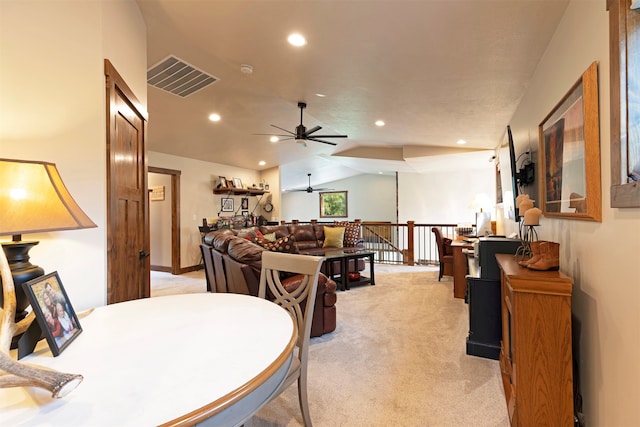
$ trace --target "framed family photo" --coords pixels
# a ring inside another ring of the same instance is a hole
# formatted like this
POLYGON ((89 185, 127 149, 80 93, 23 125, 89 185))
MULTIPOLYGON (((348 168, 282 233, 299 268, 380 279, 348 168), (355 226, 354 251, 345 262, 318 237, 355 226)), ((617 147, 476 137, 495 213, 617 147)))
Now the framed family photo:
POLYGON ((30 302, 39 326, 54 356, 58 356, 82 331, 79 321, 61 282, 57 271, 25 282, 22 286, 30 302))
POLYGON ((545 216, 596 221, 601 221, 602 215, 601 200, 598 86, 597 61, 590 66, 562 99, 539 125, 539 135, 541 159, 541 193, 542 199, 541 208, 545 216))

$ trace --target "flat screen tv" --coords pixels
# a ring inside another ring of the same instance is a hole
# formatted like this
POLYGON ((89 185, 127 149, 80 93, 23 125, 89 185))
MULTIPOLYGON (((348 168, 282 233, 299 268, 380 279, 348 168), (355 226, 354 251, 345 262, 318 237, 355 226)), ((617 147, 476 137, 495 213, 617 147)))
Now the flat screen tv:
POLYGON ((500 175, 502 195, 502 201, 504 208, 505 217, 519 223, 519 218, 517 210, 515 207, 515 200, 522 191, 519 186, 521 183, 518 175, 513 137, 510 126, 507 126, 507 141, 500 148, 498 152, 498 160, 500 175))
POLYGON ((513 193, 514 219, 517 222, 519 222, 519 216, 518 209, 516 206, 516 200, 518 196, 518 174, 516 162, 516 156, 513 138, 511 129, 509 124, 507 127, 510 167, 511 171, 510 175, 511 179, 511 185, 513 193))

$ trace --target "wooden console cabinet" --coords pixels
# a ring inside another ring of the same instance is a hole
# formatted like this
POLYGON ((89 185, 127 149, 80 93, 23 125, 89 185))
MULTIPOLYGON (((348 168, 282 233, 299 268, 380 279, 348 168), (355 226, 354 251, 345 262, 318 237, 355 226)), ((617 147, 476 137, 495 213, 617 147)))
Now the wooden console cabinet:
POLYGON ((572 340, 571 327, 571 302, 572 280, 558 271, 533 271, 519 266, 511 254, 495 254, 501 273, 501 297, 502 335, 500 361, 504 389, 510 419, 512 426, 572 426, 574 417, 573 408, 572 340))

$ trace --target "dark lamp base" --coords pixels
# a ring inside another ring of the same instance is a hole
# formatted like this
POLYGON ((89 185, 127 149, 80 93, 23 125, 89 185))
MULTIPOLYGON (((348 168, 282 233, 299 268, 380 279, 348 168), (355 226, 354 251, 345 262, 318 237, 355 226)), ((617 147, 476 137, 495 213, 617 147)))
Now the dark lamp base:
MULTIPOLYGON (((29 305, 29 301, 23 290, 22 284, 44 274, 44 269, 29 262, 30 257, 28 253, 31 248, 40 242, 34 241, 29 242, 21 241, 13 241, 11 242, 3 242, 2 246, 7 258, 10 267, 15 288, 16 300, 16 314, 15 318, 16 322, 20 321, 28 314, 26 310, 29 305)), ((4 305, 3 293, 0 291, 0 305, 4 305)), ((0 287, 2 283, 0 278, 0 287)))

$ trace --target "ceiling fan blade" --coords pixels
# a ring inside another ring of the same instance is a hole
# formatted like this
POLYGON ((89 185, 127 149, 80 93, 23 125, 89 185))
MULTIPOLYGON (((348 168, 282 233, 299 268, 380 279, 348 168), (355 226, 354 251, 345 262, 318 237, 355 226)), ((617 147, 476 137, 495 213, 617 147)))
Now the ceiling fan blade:
POLYGON ((322 143, 334 146, 338 145, 337 144, 332 142, 321 140, 314 137, 309 137, 308 140, 322 143))
POLYGON ((288 130, 275 125, 271 124, 271 126, 281 130, 288 133, 290 135, 294 135, 295 137, 295 133, 288 130))
POLYGON ((314 135, 315 138, 348 138, 348 136, 346 135, 314 135))
POLYGON ((292 136, 288 134, 288 135, 277 134, 269 133, 254 133, 251 135, 266 136, 274 136, 283 137, 292 138, 292 136))
POLYGON ((305 132, 305 135, 308 136, 312 133, 313 133, 323 128, 320 126, 316 126, 310 129, 305 132))

